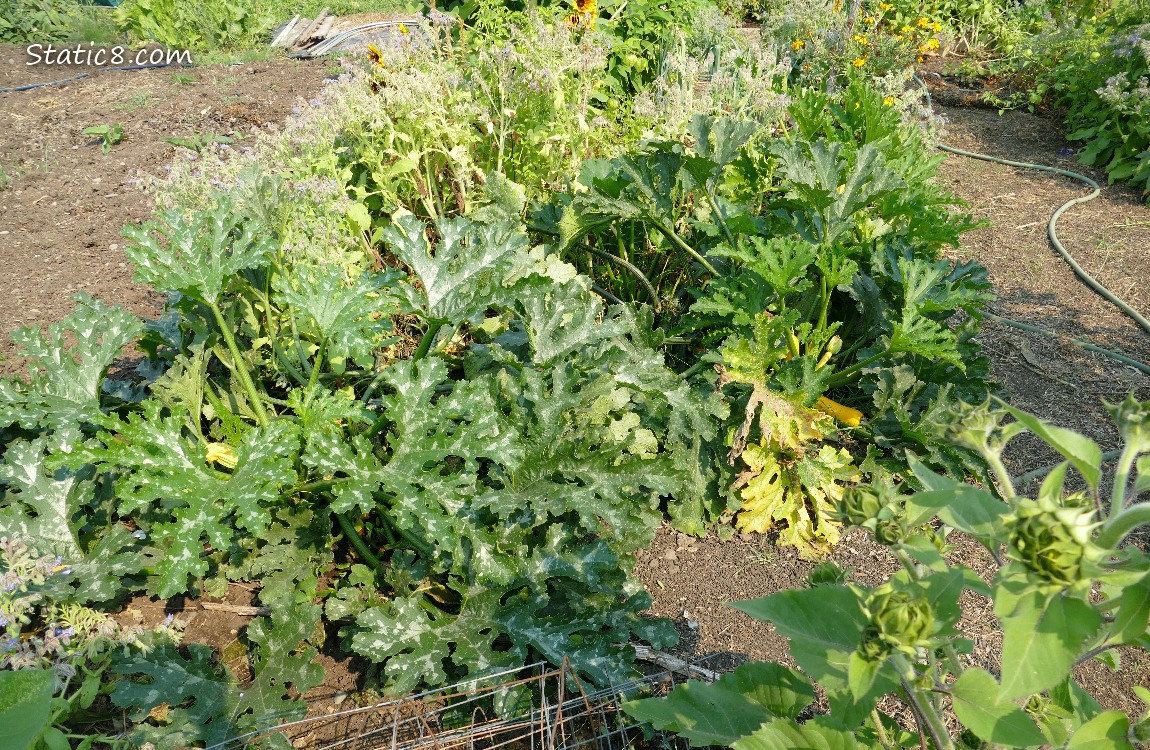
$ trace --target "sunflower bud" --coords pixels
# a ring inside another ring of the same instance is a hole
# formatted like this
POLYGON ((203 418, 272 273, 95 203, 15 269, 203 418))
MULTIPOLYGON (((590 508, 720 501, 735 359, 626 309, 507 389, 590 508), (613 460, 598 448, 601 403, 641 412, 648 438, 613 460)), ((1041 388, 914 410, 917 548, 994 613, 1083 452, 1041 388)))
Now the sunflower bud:
POLYGON ((884 506, 883 501, 871 487, 859 485, 846 488, 840 506, 840 513, 849 524, 861 526, 877 516, 884 506))
POLYGON ((1138 453, 1150 452, 1150 401, 1138 402, 1131 393, 1123 402, 1115 405, 1107 404, 1107 409, 1118 424, 1120 434, 1125 444, 1138 453))
POLYGON ((1063 588, 1090 578, 1088 568, 1104 556, 1106 552, 1093 543, 1093 531, 1099 524, 1095 522, 1093 509, 1075 501, 1085 499, 1080 496, 1071 496, 1061 506, 1048 499, 1020 500, 1014 513, 1004 519, 1008 530, 1008 556, 1023 565, 1039 580, 1063 588))
POLYGON ((935 621, 930 602, 921 596, 916 596, 906 591, 894 590, 884 586, 872 591, 864 606, 869 622, 864 632, 861 648, 863 655, 871 659, 883 658, 898 651, 913 657, 918 648, 929 646, 935 630, 935 621))
POLYGON ((899 544, 905 540, 906 536, 906 531, 896 519, 891 518, 878 521, 874 530, 874 537, 877 542, 885 546, 893 546, 899 544))
POLYGON ((980 452, 993 450, 1000 440, 998 431, 1005 412, 992 406, 989 400, 978 406, 962 404, 952 412, 951 418, 947 420, 948 437, 964 446, 980 452))

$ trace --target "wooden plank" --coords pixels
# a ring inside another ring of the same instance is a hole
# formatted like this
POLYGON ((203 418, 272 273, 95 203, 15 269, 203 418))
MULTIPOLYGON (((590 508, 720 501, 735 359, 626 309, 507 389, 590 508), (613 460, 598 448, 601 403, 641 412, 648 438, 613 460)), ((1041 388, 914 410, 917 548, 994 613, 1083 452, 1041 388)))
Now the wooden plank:
POLYGON ((287 46, 284 38, 290 38, 293 34, 300 17, 297 13, 284 27, 271 42, 271 47, 287 46))
POLYGON ((328 15, 329 10, 326 6, 320 13, 306 28, 297 38, 295 42, 295 47, 306 47, 312 38, 315 30, 325 20, 328 15))
POLYGON ((298 39, 301 32, 304 31, 311 22, 311 19, 305 18, 301 18, 292 28, 290 32, 281 39, 281 46, 285 48, 290 49, 294 47, 298 39))
POLYGON ((327 39, 336 20, 336 16, 328 16, 315 32, 313 32, 313 37, 323 40, 327 39))

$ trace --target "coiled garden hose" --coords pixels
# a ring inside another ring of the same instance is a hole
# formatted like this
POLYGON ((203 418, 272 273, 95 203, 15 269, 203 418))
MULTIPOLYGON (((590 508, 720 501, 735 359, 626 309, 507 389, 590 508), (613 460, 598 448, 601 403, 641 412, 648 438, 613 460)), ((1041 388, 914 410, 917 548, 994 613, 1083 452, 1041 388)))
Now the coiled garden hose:
MULTIPOLYGON (((1061 215, 1072 206, 1090 201, 1099 196, 1101 192, 1099 184, 1087 176, 1068 170, 1039 164, 1015 161, 964 150, 943 144, 937 144, 937 148, 944 152, 988 162, 1019 168, 1043 171, 1068 177, 1082 181, 1092 189, 1090 194, 1068 200, 1054 211, 1047 224, 1047 232, 1050 243, 1083 282, 1140 326, 1146 333, 1150 335, 1150 322, 1125 302, 1119 298, 1082 268, 1064 246, 1057 233, 1057 222, 1061 215)), ((1150 365, 1084 340, 1066 336, 1068 341, 1082 348, 1102 354, 1150 375, 1150 365)), ((1010 319, 990 312, 988 317, 1000 323, 1025 331, 1060 338, 1057 334, 1042 328, 1010 319)), ((928 108, 933 108, 930 92, 922 78, 916 72, 911 76, 922 88, 928 108)))

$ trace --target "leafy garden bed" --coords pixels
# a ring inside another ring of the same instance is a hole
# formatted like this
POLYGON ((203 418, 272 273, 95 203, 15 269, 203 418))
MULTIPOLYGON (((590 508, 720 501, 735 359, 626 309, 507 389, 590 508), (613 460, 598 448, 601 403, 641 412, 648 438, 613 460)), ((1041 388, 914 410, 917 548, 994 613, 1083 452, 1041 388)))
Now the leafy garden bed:
MULTIPOLYGON (((1128 445, 1109 499, 1101 496, 1098 447, 1018 413, 1010 426, 988 405, 987 366, 972 339, 990 292, 985 268, 937 257, 976 224, 935 184, 930 132, 888 62, 828 55, 820 66, 774 54, 827 44, 787 24, 750 45, 703 3, 677 10, 630 8, 598 20, 595 5, 520 13, 481 3, 465 27, 440 12, 327 90, 318 106, 245 153, 209 146, 173 174, 155 221, 125 229, 137 278, 170 296, 164 316, 148 322, 84 296, 60 325, 14 334, 32 364, 26 377, 0 382, 5 580, 0 612, 9 636, 1 685, 18 742, 205 746, 303 713, 297 696, 323 679, 311 644, 319 627, 380 667, 383 690, 399 693, 549 658, 602 685, 633 671, 633 639, 661 648, 675 640, 669 622, 641 617, 651 600, 631 574, 634 557, 665 517, 688 534, 778 531, 780 541, 816 558, 834 546, 844 524, 867 527, 905 563, 907 571, 872 591, 844 584, 839 570, 820 568, 815 585, 745 606, 792 637, 796 663, 828 690, 830 715, 795 725, 809 689, 800 675, 758 665, 714 687, 758 719, 733 718, 729 737, 691 730, 692 708, 635 708, 700 744, 827 742, 909 746, 918 740, 871 711, 879 695, 900 688, 936 748, 954 746, 940 717, 947 704, 977 741, 1016 746, 1103 740, 1121 748, 1141 729, 1091 703, 1066 675, 1075 660, 1145 636, 1145 559, 1118 544, 1142 519, 1141 507, 1123 507, 1145 489, 1145 406, 1129 401, 1117 409, 1128 445), (101 613, 135 592, 164 597, 223 591, 230 581, 260 581, 259 600, 272 614, 249 625, 253 678, 242 691, 202 645, 180 649, 170 628, 129 633, 101 613), (1067 464, 1052 472, 1037 501, 1016 498, 998 454, 1022 425, 1049 441, 1087 481, 1088 495, 1063 492, 1067 464), (1000 678, 961 662, 957 599, 964 588, 992 598, 1009 625, 1000 678), (1004 567, 994 589, 944 558, 948 528, 980 537, 1004 567), (124 738, 74 731, 91 709, 127 711, 135 726, 124 738), (107 379, 108 368, 133 342, 143 358, 130 379, 107 379), (1111 587, 1103 603, 1088 597, 1094 580, 1111 587), (802 623, 829 620, 821 640, 802 623)), ((848 33, 856 20, 822 10, 848 33)))

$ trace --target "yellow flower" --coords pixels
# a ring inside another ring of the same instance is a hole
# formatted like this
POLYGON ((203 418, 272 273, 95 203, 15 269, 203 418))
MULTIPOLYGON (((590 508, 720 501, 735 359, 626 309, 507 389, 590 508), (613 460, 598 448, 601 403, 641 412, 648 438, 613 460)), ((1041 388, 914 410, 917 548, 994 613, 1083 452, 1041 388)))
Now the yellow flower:
POLYGON ((868 38, 864 35, 855 35, 853 38, 855 42, 863 46, 868 46, 869 42, 868 38))
POLYGON ((940 22, 934 21, 936 22, 932 22, 930 26, 932 31, 936 32, 936 33, 941 31, 942 27, 940 22))
POLYGON ((853 65, 857 68, 861 68, 865 65, 866 61, 864 57, 858 57, 853 61, 853 65))
MULTIPOLYGON (((922 45, 918 45, 917 49, 919 53, 924 53, 928 52, 928 47, 924 44, 920 44, 922 45)), ((922 57, 919 57, 919 61, 921 61, 922 57)))
POLYGON ((575 12, 564 19, 564 23, 569 27, 573 28, 581 26, 593 30, 597 14, 597 5, 596 0, 575 0, 575 12))
POLYGON ((924 17, 919 17, 916 22, 918 27, 924 29, 928 28, 930 25, 930 20, 924 17))
POLYGON ((374 64, 380 67, 383 67, 383 60, 381 51, 373 44, 369 44, 366 55, 369 60, 374 64))
POLYGON ((932 38, 927 41, 925 46, 930 50, 936 50, 940 48, 940 43, 938 39, 932 38))
POLYGON ((865 23, 873 25, 877 23, 876 19, 873 17, 868 16, 863 19, 865 23))
POLYGON ((910 33, 914 30, 913 29, 912 27, 908 25, 904 25, 900 31, 902 32, 900 33, 906 34, 910 33))
POLYGON ((892 106, 895 100, 893 96, 888 96, 883 99, 883 104, 886 106, 892 106))
POLYGON ((888 11, 894 8, 893 4, 884 2, 879 4, 880 10, 884 11, 888 11))
POLYGON ((797 51, 795 52, 802 50, 805 46, 805 42, 800 39, 795 39, 791 45, 792 50, 797 51))
POLYGON ((228 444, 217 442, 212 442, 207 445, 208 450, 205 459, 206 463, 218 463, 228 468, 235 468, 238 462, 238 457, 233 449, 228 444))
POLYGON ((406 25, 402 23, 398 23, 397 28, 401 35, 407 35, 410 33, 406 25))

